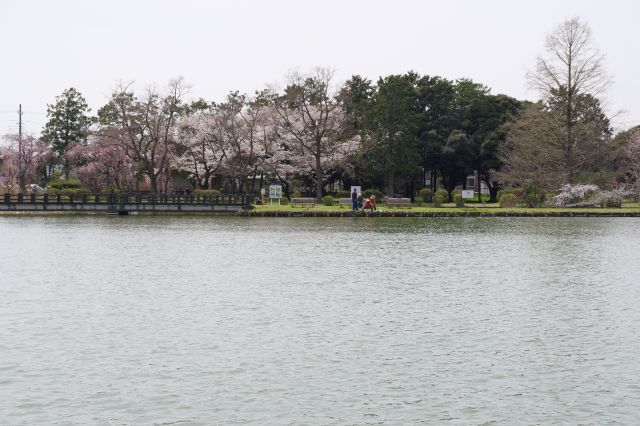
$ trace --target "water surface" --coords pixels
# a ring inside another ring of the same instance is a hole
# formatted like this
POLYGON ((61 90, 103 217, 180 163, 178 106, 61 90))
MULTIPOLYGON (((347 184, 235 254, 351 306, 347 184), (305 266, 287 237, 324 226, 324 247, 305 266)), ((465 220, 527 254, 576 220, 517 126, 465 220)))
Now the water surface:
POLYGON ((637 424, 640 414, 640 220, 632 218, 259 218, 132 216, 0 216, 0 423, 11 425, 58 424, 314 424, 637 424))

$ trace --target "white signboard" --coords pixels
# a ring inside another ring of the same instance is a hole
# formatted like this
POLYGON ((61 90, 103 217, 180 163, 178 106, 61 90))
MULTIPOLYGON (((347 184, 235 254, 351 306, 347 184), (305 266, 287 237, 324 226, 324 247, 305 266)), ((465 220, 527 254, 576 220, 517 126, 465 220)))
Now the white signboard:
POLYGON ((465 199, 470 199, 474 198, 475 194, 474 190, 462 190, 462 198, 465 199))
POLYGON ((269 188, 269 198, 274 199, 278 199, 282 198, 282 185, 275 184, 271 184, 269 188))
POLYGON ((360 194, 361 192, 361 186, 351 186, 350 194, 353 194, 355 188, 357 194, 360 194))

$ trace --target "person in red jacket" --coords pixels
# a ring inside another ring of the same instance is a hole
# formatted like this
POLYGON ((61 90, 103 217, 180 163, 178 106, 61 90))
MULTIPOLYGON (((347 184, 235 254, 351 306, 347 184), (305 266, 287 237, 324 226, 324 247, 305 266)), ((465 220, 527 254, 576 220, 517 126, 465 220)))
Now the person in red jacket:
POLYGON ((369 209, 372 211, 376 210, 375 199, 375 195, 373 195, 368 199, 366 199, 363 206, 363 210, 369 209))

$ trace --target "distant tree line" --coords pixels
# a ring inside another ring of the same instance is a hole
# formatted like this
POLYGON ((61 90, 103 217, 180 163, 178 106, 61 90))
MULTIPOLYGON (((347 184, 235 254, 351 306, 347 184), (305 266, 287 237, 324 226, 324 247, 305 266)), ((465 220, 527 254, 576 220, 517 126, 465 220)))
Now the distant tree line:
POLYGON ((606 187, 626 185, 637 189, 640 181, 640 132, 637 127, 615 135, 599 100, 610 82, 604 70, 603 55, 595 48, 588 25, 575 18, 562 23, 547 39, 545 53, 538 59, 536 69, 528 74, 528 82, 543 95, 540 101, 533 103, 494 93, 485 85, 468 79, 453 80, 410 72, 382 77, 375 82, 356 74, 339 87, 335 83, 332 70, 320 68, 306 74, 290 73, 282 90, 267 87, 251 96, 233 91, 221 102, 210 102, 202 99, 187 101, 189 89, 181 79, 171 81, 163 91, 153 87, 138 93, 132 84, 120 84, 107 102, 93 116, 83 96, 74 88, 66 89, 48 108, 48 119, 40 138, 10 136, 10 144, 0 155, 5 185, 24 191, 28 183, 47 183, 54 180, 76 178, 89 190, 133 191, 144 188, 154 192, 167 192, 187 183, 194 189, 217 189, 223 191, 256 192, 266 183, 280 182, 288 193, 296 188, 320 198, 328 189, 356 184, 381 190, 386 194, 413 197, 420 188, 441 186, 450 193, 457 187, 466 185, 466 176, 475 175, 475 188, 479 193, 481 180, 488 187, 492 201, 503 186, 521 187, 526 184, 551 192, 565 184, 591 183, 606 187))

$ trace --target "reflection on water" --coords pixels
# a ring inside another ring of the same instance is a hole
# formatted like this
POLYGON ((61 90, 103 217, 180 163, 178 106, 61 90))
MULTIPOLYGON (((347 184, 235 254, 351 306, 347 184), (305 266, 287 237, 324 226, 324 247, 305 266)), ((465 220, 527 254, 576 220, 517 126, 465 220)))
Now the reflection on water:
POLYGON ((636 423, 640 415, 639 307, 640 297, 640 220, 595 218, 339 218, 113 217, 91 216, 18 217, 0 217, 0 424, 418 424, 554 424, 636 423))

